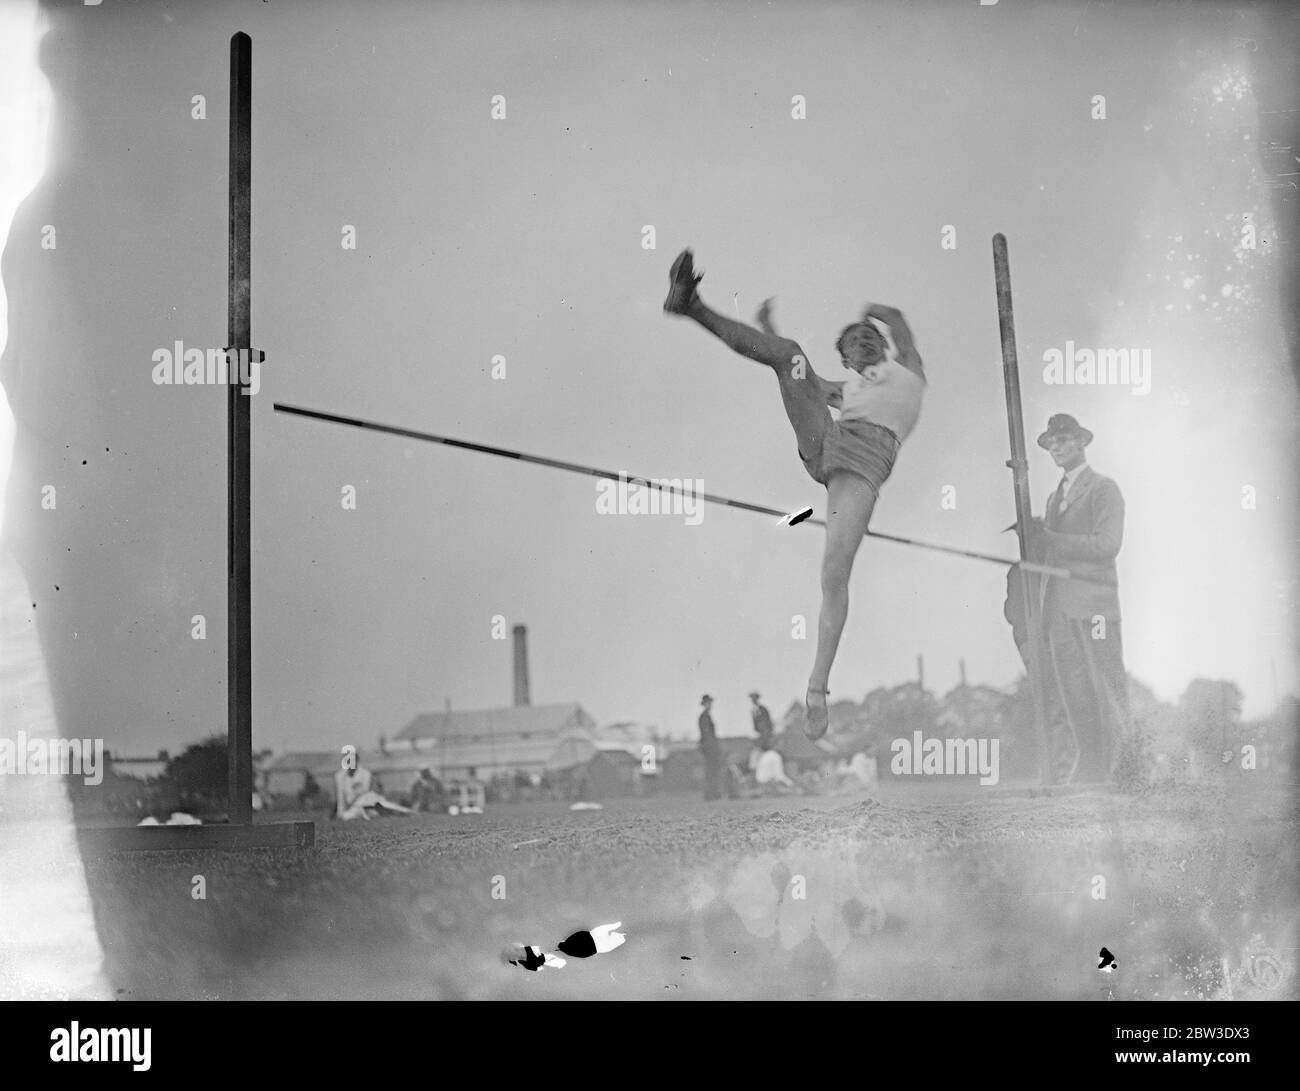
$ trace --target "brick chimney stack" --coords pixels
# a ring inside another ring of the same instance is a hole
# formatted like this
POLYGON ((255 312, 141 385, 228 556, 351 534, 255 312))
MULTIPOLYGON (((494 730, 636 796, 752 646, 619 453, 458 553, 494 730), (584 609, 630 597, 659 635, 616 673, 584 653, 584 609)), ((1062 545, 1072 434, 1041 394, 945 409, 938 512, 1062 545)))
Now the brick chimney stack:
POLYGON ((525 625, 519 624, 513 627, 513 681, 514 695, 513 702, 515 707, 526 707, 530 705, 530 689, 527 656, 527 630, 525 625))

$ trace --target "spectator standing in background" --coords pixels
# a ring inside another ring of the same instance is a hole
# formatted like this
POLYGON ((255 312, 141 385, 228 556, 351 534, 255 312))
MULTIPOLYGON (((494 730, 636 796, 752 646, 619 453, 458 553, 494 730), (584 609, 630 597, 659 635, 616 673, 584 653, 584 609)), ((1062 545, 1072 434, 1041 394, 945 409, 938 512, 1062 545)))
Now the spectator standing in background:
POLYGON ((711 717, 712 697, 706 694, 701 699, 702 711, 698 720, 700 735, 700 748, 704 758, 705 772, 705 800, 715 800, 721 797, 722 791, 723 764, 721 747, 717 738, 715 726, 711 717))
POLYGON ((772 720, 768 710, 760 701, 760 694, 756 691, 749 694, 752 704, 751 713, 755 731, 758 737, 758 746, 761 751, 766 751, 772 749, 774 742, 774 730, 772 720))

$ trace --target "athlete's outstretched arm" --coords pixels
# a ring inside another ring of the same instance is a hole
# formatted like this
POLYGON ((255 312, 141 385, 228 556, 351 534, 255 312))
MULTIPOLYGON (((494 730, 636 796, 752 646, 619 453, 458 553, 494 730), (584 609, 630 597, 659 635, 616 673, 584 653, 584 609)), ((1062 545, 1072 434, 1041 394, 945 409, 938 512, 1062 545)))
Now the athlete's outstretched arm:
POLYGON ((845 381, 832 381, 823 379, 818 375, 818 382, 827 405, 832 408, 842 409, 842 392, 845 381))
POLYGON ((877 318, 887 324, 900 355, 900 363, 921 377, 925 378, 922 360, 917 350, 910 328, 901 312, 896 308, 878 304, 871 304, 865 309, 864 318, 877 318))

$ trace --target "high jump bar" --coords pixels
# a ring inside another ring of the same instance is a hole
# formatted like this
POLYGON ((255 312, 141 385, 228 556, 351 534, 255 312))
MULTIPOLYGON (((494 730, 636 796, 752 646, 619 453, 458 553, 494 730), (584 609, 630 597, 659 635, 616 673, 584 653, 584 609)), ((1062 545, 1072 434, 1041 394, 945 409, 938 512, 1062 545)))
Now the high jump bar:
MULTIPOLYGON (((272 404, 275 411, 335 424, 437 444, 608 480, 622 480, 662 491, 675 492, 680 490, 667 487, 668 483, 624 472, 615 472, 585 465, 439 435, 433 433, 276 402, 272 404)), ((1057 578, 1080 579, 1065 569, 868 530, 867 537, 968 558, 1057 578)), ((741 500, 703 492, 698 497, 707 502, 771 516, 786 517, 791 513, 741 500)), ((809 518, 798 522, 825 527, 824 519, 809 518)))

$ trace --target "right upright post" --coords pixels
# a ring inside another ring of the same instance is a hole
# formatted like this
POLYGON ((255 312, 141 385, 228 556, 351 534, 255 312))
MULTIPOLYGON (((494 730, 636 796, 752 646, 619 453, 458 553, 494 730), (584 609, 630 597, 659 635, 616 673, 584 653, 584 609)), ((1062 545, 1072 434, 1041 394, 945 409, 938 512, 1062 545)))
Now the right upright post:
POLYGON ((227 735, 230 824, 248 826, 252 823, 253 770, 252 747, 251 500, 251 397, 235 373, 243 355, 251 353, 251 38, 242 31, 232 36, 230 47, 228 318, 228 359, 231 370, 228 397, 228 719, 227 735))
MULTIPOLYGON (((1011 457, 1006 464, 1012 470, 1020 560, 1039 560, 1030 556, 1030 523, 1032 512, 1018 366, 1007 242, 1005 236, 999 233, 992 237, 996 288, 1011 457)), ((1051 783, 1051 756, 1048 743, 1044 666, 1045 643, 1038 597, 1034 592, 1036 583, 1023 568, 1018 568, 1015 577, 1021 581, 1021 599, 1024 605, 1029 643, 1026 667, 1034 704, 1040 747, 1040 774, 1043 784, 1051 783)))

